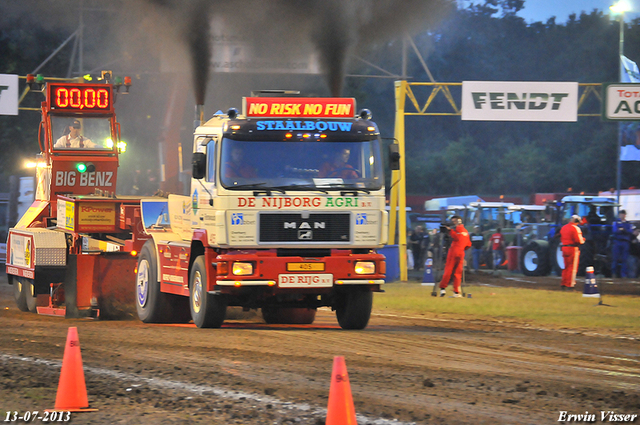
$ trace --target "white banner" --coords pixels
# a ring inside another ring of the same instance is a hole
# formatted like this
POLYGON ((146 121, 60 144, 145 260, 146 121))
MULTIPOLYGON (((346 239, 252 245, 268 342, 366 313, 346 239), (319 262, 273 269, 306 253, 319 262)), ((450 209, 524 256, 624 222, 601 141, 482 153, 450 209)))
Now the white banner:
POLYGON ((621 62, 621 77, 619 81, 629 83, 636 83, 640 82, 640 71, 636 63, 624 56, 620 56, 621 62))
POLYGON ((462 120, 481 121, 532 121, 555 122, 576 122, 578 115, 578 82, 508 82, 486 81, 465 81, 462 85, 462 120))
MULTIPOLYGON (((636 120, 631 122, 619 122, 619 131, 621 140, 620 161, 640 161, 640 122, 640 103, 633 97, 640 97, 640 84, 619 86, 606 86, 605 95, 605 119, 636 120)), ((640 83, 640 70, 635 62, 622 55, 620 56, 621 62, 621 75, 620 81, 623 83, 640 83)))
POLYGON ((635 121, 640 120, 640 84, 625 83, 607 85, 604 91, 604 117, 606 120, 635 121))
POLYGON ((6 74, 0 74, 0 115, 18 115, 18 101, 19 97, 18 93, 19 89, 18 84, 18 75, 6 74))

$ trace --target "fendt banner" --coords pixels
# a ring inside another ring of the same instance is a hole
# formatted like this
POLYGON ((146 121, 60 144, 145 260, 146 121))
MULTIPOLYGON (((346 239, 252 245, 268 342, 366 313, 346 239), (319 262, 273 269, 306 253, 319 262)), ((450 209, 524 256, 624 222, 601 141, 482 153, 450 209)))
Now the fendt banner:
POLYGON ((0 115, 18 115, 18 75, 6 74, 0 74, 0 115))
POLYGON ((462 102, 461 119, 473 121, 530 121, 553 122, 576 122, 578 117, 578 82, 507 82, 485 81, 465 81, 462 85, 462 102))

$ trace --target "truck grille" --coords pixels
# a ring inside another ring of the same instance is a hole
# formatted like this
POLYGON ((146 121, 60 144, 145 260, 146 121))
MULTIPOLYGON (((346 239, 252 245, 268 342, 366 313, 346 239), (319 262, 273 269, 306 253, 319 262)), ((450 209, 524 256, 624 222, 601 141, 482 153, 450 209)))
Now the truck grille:
POLYGON ((260 242, 290 242, 294 243, 317 242, 341 242, 345 243, 350 242, 350 214, 309 214, 309 218, 303 218, 301 214, 274 214, 264 213, 260 215, 260 227, 259 232, 260 242))

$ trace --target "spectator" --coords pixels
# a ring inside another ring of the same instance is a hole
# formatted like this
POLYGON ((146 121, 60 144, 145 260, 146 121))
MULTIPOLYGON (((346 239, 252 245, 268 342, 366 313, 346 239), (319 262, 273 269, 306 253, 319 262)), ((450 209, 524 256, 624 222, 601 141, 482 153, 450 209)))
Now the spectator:
POLYGON ((597 207, 591 204, 588 215, 586 216, 584 220, 584 224, 593 224, 597 225, 602 224, 602 220, 600 216, 597 213, 596 209, 597 207))
POLYGON ((415 266, 414 260, 412 238, 413 234, 413 230, 409 230, 407 233, 407 240, 409 244, 408 246, 407 253, 407 266, 408 270, 413 270, 415 266))
POLYGON ((452 241, 447 256, 444 272, 440 285, 440 296, 443 297, 446 295, 446 287, 453 276, 453 287, 454 293, 453 297, 461 297, 461 281, 464 262, 465 252, 471 245, 469 234, 462 224, 462 220, 460 216, 454 215, 452 218, 452 224, 451 228, 444 228, 443 231, 448 230, 452 241))
POLYGON ((565 290, 575 287, 575 278, 579 262, 580 250, 579 246, 585 243, 581 230, 578 225, 582 221, 579 215, 573 215, 568 223, 562 227, 560 232, 562 248, 562 253, 565 267, 562 272, 561 289, 565 290))
POLYGON ((612 273, 614 277, 629 277, 627 271, 627 262, 629 254, 630 245, 633 235, 633 227, 631 223, 626 220, 626 210, 620 210, 618 215, 619 217, 613 224, 612 235, 613 239, 612 252, 612 273))
POLYGON ((131 191, 131 195, 142 195, 140 188, 142 185, 142 173, 140 169, 136 169, 133 176, 133 182, 131 191))
POLYGON ((505 244, 504 237, 501 232, 501 228, 499 226, 495 232, 491 237, 491 241, 493 257, 493 270, 496 271, 500 266, 504 258, 504 250, 505 244))
POLYGON ((470 236, 472 247, 472 260, 474 271, 477 273, 479 270, 480 261, 484 244, 484 238, 481 232, 479 226, 474 226, 474 232, 470 236))
POLYGON ((628 264, 628 278, 634 278, 638 277, 638 261, 640 257, 640 240, 638 240, 638 235, 640 235, 640 231, 634 227, 633 236, 630 245, 629 255, 627 264, 628 264))
POLYGON ((424 262, 429 244, 429 235, 425 231, 424 226, 418 225, 415 230, 411 236, 412 252, 413 252, 415 268, 417 270, 421 270, 424 265, 424 262))

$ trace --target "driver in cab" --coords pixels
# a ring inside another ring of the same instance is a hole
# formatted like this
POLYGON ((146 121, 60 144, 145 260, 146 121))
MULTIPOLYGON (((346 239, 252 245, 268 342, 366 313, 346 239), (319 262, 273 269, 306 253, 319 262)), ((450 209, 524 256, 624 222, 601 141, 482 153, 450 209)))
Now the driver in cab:
POLYGON ((99 147, 89 139, 85 138, 81 135, 81 124, 79 120, 75 120, 67 126, 64 131, 63 136, 58 139, 55 144, 53 148, 94 148, 99 147))
POLYGON ((350 155, 350 149, 345 148, 339 150, 335 155, 332 161, 324 163, 320 168, 318 176, 322 178, 334 178, 353 179, 357 179, 358 175, 355 169, 348 162, 350 155))
POLYGON ((257 177, 256 169, 245 163, 244 158, 244 152, 242 148, 234 145, 231 150, 229 160, 224 163, 224 178, 235 178, 239 177, 244 178, 252 178, 257 177))

